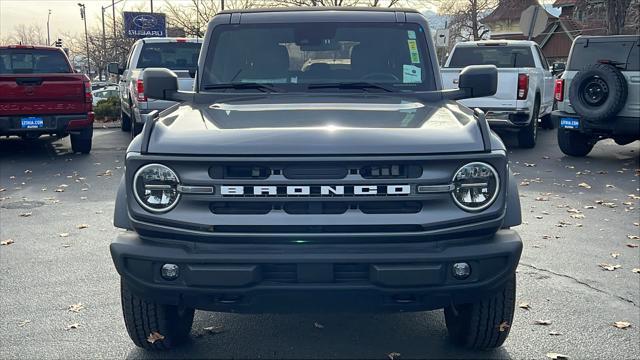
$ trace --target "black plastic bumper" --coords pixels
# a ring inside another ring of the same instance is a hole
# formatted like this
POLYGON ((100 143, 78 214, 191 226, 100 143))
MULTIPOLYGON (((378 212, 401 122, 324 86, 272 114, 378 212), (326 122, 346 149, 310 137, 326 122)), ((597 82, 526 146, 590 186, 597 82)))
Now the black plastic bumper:
POLYGON ((162 240, 143 240, 134 231, 121 234, 109 247, 118 272, 134 293, 141 297, 165 304, 182 305, 199 309, 230 312, 282 312, 328 310, 418 311, 441 308, 452 303, 474 302, 480 297, 495 293, 514 273, 522 251, 522 243, 518 234, 512 230, 500 230, 492 238, 483 241, 451 240, 445 242, 419 243, 324 245, 296 244, 217 244, 162 240), (455 279, 450 268, 455 262, 466 262, 471 265, 471 275, 463 280, 455 279), (160 269, 165 263, 178 264, 181 273, 176 280, 169 281, 162 278, 160 269))
POLYGON ((603 121, 596 122, 588 121, 577 114, 573 113, 568 113, 556 110, 552 112, 552 121, 556 127, 560 127, 560 122, 561 118, 571 118, 579 120, 579 128, 572 130, 599 135, 624 136, 635 137, 640 138, 640 119, 636 117, 628 117, 616 116, 603 121))
POLYGON ((23 135, 31 133, 40 134, 64 134, 69 133, 93 126, 93 113, 87 114, 55 115, 33 115, 43 119, 43 128, 22 128, 21 123, 21 119, 32 115, 0 116, 0 135, 23 135))

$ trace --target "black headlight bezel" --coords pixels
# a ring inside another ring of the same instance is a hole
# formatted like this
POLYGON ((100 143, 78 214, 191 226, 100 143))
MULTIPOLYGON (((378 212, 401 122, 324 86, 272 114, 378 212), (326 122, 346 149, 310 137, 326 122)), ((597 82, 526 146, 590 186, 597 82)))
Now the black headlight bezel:
POLYGON ((452 178, 452 182, 453 188, 451 192, 451 196, 455 204, 461 209, 468 212, 476 213, 485 210, 494 204, 500 193, 501 187, 501 181, 500 176, 497 170, 490 164, 485 162, 477 161, 473 161, 465 164, 459 167, 454 174, 452 178), (482 205, 478 207, 471 207, 467 205, 461 203, 456 197, 456 186, 455 186, 458 175, 466 166, 474 166, 481 165, 486 167, 490 170, 494 177, 496 186, 494 192, 491 197, 489 201, 482 205))
POLYGON ((180 178, 175 170, 166 165, 158 163, 149 163, 142 166, 137 169, 133 176, 132 183, 132 191, 137 203, 145 210, 152 213, 159 214, 168 212, 175 208, 179 202, 181 197, 181 193, 177 189, 181 183, 180 178), (160 209, 151 207, 144 202, 138 193, 138 187, 137 189, 138 180, 143 171, 147 170, 149 168, 155 166, 161 167, 171 172, 176 179, 176 188, 175 190, 177 194, 175 200, 172 204, 165 208, 160 209))

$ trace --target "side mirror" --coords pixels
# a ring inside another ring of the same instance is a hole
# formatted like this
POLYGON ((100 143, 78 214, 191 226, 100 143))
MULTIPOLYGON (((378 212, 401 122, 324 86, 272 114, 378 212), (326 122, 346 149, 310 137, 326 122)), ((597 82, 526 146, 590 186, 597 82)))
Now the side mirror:
POLYGON ((458 89, 454 90, 449 90, 443 91, 443 97, 450 100, 458 100, 468 98, 473 98, 491 96, 495 94, 497 90, 497 78, 498 74, 496 66, 492 65, 473 65, 466 67, 460 72, 458 82, 458 89))
POLYGON ((120 75, 123 73, 124 69, 121 68, 118 63, 114 62, 113 63, 109 63, 107 66, 107 72, 113 74, 120 75))
POLYGON ((178 91, 178 76, 172 71, 165 68, 147 68, 142 73, 142 78, 146 96, 153 99, 177 101, 184 101, 193 93, 178 91))
POLYGON ((552 68, 552 72, 554 75, 562 72, 566 70, 566 64, 564 63, 559 62, 557 63, 553 63, 552 68))

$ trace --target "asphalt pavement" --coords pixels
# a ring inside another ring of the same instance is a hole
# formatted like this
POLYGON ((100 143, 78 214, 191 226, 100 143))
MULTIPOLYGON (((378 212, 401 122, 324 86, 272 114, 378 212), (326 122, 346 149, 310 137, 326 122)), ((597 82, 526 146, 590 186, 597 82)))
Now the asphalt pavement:
POLYGON ((111 225, 116 188, 124 168, 124 152, 130 137, 116 129, 101 129, 95 131, 93 152, 89 155, 71 154, 68 138, 60 140, 45 138, 28 143, 17 139, 0 139, 0 230, 0 241, 14 240, 11 244, 0 246, 0 358, 146 358, 368 358, 387 359, 389 353, 400 353, 399 358, 545 358, 547 353, 559 353, 574 358, 640 358, 640 274, 633 272, 640 264, 640 241, 634 237, 640 235, 639 142, 620 147, 611 141, 600 142, 587 159, 565 158, 557 147, 555 131, 541 131, 537 148, 530 150, 509 146, 511 167, 520 184, 524 223, 517 228, 525 243, 518 275, 516 313, 510 337, 502 348, 482 353, 457 349, 448 341, 442 311, 394 314, 341 314, 245 315, 196 312, 190 344, 169 353, 146 352, 133 346, 126 333, 120 309, 119 279, 111 261, 107 246, 120 230, 111 225), (612 326, 616 321, 631 323, 623 329, 612 326))

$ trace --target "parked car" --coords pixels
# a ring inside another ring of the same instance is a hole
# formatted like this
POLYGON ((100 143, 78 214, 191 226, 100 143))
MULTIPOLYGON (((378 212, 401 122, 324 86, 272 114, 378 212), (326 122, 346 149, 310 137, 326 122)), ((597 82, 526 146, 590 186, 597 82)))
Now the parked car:
POLYGON ((554 121, 559 124, 558 143, 562 152, 568 155, 580 157, 588 154, 599 140, 611 138, 621 146, 640 139, 640 35, 627 35, 625 36, 579 36, 574 40, 570 53, 567 67, 560 79, 555 81, 555 98, 558 110, 553 112, 554 121))
POLYGON ((201 43, 196 38, 146 38, 136 41, 133 45, 127 58, 127 62, 124 68, 120 67, 117 63, 108 64, 108 72, 116 74, 121 74, 119 88, 122 117, 121 125, 122 131, 131 131, 133 138, 141 131, 144 123, 143 116, 155 110, 161 111, 175 104, 174 102, 146 98, 142 78, 142 73, 146 67, 158 67, 172 69, 179 77, 180 90, 192 90, 201 43))
POLYGON ((495 65, 498 69, 498 90, 496 94, 489 97, 477 98, 462 100, 462 104, 471 108, 479 108, 485 111, 488 120, 492 128, 516 131, 520 147, 531 148, 535 146, 537 137, 538 119, 542 118, 541 126, 549 128, 553 126, 550 117, 553 106, 553 100, 554 78, 545 57, 537 44, 532 41, 501 40, 499 41, 485 41, 463 42, 455 45, 442 70, 443 86, 448 89, 457 88, 458 76, 464 66, 487 64, 495 65))
POLYGON ((489 96, 497 91, 496 66, 469 66, 459 74, 459 89, 443 90, 434 46, 426 19, 419 11, 377 8, 357 9, 284 9, 231 10, 218 13, 208 24, 194 92, 180 90, 180 76, 168 69, 146 69, 142 76, 147 98, 180 103, 162 112, 148 115, 143 132, 132 141, 127 150, 125 172, 117 194, 113 224, 123 230, 109 248, 120 277, 124 322, 134 344, 147 349, 169 349, 189 337, 195 309, 226 312, 283 312, 332 310, 417 311, 445 308, 445 320, 451 339, 465 347, 485 349, 500 346, 508 336, 514 311, 516 269, 522 249, 520 237, 511 227, 522 223, 517 183, 508 168, 507 152, 499 137, 491 132, 484 116, 454 101, 466 98, 489 96), (310 60, 342 59, 330 63, 310 60))
POLYGON ((111 86, 116 86, 116 88, 118 84, 108 82, 104 81, 98 81, 96 82, 92 82, 92 91, 98 90, 103 88, 111 86))
POLYGON ((0 46, 0 136, 16 135, 26 139, 35 139, 44 134, 49 134, 62 137, 70 134, 73 152, 89 153, 92 145, 94 115, 92 105, 91 85, 88 77, 83 74, 75 73, 64 51, 58 47, 16 45, 12 46, 0 46))
POLYGON ((109 86, 96 90, 92 92, 93 100, 93 106, 96 106, 99 101, 106 100, 110 98, 118 98, 119 96, 118 86, 109 86))

